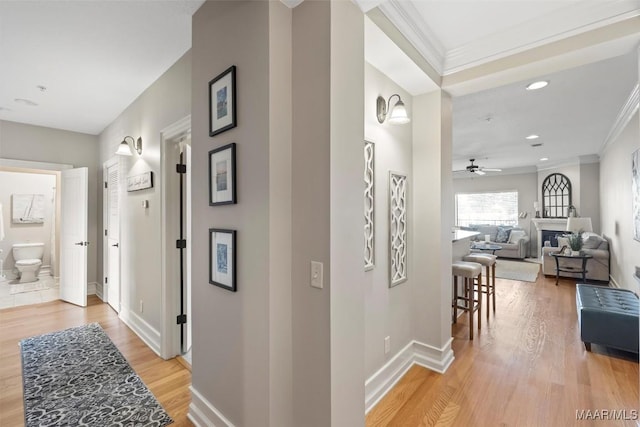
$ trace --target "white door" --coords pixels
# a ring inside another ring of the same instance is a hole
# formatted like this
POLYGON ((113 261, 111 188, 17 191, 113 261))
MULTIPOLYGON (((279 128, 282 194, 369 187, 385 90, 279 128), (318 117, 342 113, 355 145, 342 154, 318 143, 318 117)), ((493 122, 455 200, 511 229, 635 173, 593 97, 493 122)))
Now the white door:
POLYGON ((184 298, 186 301, 186 311, 187 317, 185 342, 182 351, 189 354, 188 360, 190 361, 190 354, 192 343, 192 332, 191 285, 191 263, 192 249, 191 244, 192 240, 191 227, 191 217, 192 213, 191 206, 191 154, 191 146, 185 144, 184 157, 187 166, 185 195, 184 199, 186 215, 185 222, 185 234, 187 242, 185 265, 186 277, 186 285, 184 288, 184 298))
POLYGON ((62 178, 61 187, 61 234, 60 245, 61 249, 60 262, 60 299, 81 306, 87 306, 87 247, 89 243, 87 239, 88 207, 88 168, 83 168, 63 170, 61 174, 62 178))
POLYGON ((105 169, 107 186, 106 190, 106 217, 104 222, 106 226, 107 262, 106 270, 107 297, 108 303, 118 314, 120 310, 120 249, 119 245, 120 235, 119 200, 119 164, 116 162, 105 169))

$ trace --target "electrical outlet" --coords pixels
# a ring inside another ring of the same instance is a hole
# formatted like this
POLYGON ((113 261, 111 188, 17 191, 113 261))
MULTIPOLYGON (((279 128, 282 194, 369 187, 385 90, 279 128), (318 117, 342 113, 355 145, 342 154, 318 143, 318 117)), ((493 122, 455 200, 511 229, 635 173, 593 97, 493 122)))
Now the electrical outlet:
POLYGON ((390 336, 386 336, 384 340, 384 353, 386 354, 390 352, 390 336))
POLYGON ((311 283, 310 281, 311 286, 316 288, 323 289, 323 265, 321 262, 311 261, 311 283))
POLYGON ((140 299, 139 308, 140 313, 143 313, 143 300, 141 300, 140 299))

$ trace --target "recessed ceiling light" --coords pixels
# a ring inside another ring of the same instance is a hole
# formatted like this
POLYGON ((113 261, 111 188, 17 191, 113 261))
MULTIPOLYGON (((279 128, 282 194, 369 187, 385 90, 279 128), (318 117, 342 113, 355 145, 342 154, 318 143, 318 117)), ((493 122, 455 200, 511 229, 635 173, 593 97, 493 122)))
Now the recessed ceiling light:
POLYGON ((530 84, 526 86, 526 90, 537 90, 545 87, 550 83, 547 81, 535 81, 537 82, 530 83, 530 84))
POLYGON ((17 98, 13 100, 17 103, 30 106, 37 106, 38 104, 30 100, 21 98, 17 98))
POLYGON ((530 135, 525 137, 525 139, 529 140, 538 139, 539 137, 539 135, 533 134, 530 135))
POLYGON ((546 157, 542 157, 544 158, 541 158, 538 160, 542 161, 546 161, 550 160, 546 157))

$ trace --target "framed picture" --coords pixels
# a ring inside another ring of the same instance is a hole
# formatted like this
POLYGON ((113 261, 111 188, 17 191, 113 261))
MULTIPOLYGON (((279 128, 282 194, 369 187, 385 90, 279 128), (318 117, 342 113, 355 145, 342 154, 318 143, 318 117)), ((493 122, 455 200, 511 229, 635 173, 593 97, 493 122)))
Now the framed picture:
POLYGON ((390 287, 395 286, 407 280, 407 250, 408 250, 407 237, 407 175, 390 171, 389 174, 389 258, 390 287))
POLYGON ((209 205, 237 204, 236 191, 236 144, 232 143, 222 147, 209 151, 209 205))
POLYGON ((234 230, 217 229, 211 228, 209 231, 209 243, 210 249, 209 253, 210 261, 210 266, 209 283, 231 291, 236 292, 236 231, 234 230))
POLYGON ((229 68, 209 82, 209 119, 209 136, 214 136, 232 128, 236 127, 236 91, 235 76, 236 68, 235 65, 229 68))
POLYGON ((153 171, 149 171, 144 173, 137 175, 127 177, 127 191, 130 192, 142 190, 154 187, 153 186, 153 171))

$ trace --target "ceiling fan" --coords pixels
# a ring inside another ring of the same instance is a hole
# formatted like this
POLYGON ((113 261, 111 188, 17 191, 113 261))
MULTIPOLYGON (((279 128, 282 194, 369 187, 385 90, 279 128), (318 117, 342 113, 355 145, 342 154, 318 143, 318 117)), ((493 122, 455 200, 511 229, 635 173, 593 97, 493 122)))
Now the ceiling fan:
POLYGON ((486 172, 501 172, 502 170, 503 169, 495 168, 485 168, 478 165, 474 164, 475 159, 471 158, 473 159, 470 159, 470 165, 466 166, 466 168, 461 170, 453 171, 456 172, 462 172, 466 171, 471 173, 475 173, 479 175, 485 175, 486 172))

